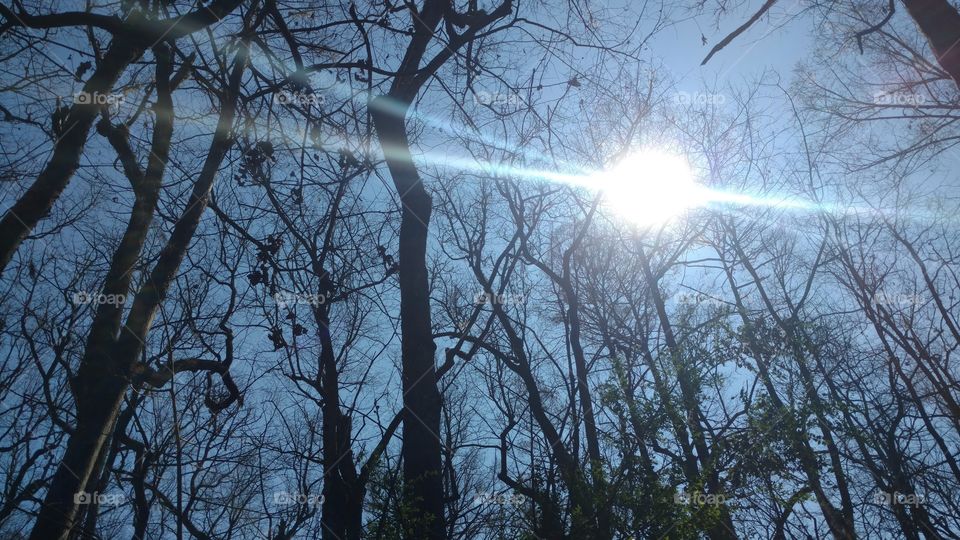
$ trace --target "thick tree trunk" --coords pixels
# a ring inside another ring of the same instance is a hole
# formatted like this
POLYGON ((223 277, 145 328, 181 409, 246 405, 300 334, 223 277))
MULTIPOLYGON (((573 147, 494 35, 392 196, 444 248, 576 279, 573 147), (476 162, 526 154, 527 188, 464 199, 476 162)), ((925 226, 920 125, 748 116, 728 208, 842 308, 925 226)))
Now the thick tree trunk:
POLYGON ((941 67, 952 77, 956 84, 960 87, 960 14, 954 6, 947 0, 903 0, 904 5, 922 33, 927 39, 941 67))
POLYGON ((340 410, 338 373, 332 341, 329 332, 328 305, 319 306, 317 316, 319 327, 321 346, 322 391, 324 396, 322 430, 324 474, 323 500, 321 512, 324 539, 335 540, 359 539, 362 524, 357 522, 356 516, 362 516, 362 508, 352 495, 356 485, 355 463, 351 445, 351 422, 340 410))
MULTIPOLYGON (((69 182, 79 165, 80 158, 90 129, 102 107, 88 98, 85 103, 78 100, 71 107, 54 145, 52 157, 33 184, 0 219, 0 275, 10 261, 21 243, 32 231, 37 224, 50 210, 69 182)), ((110 92, 125 68, 143 54, 145 49, 119 37, 113 41, 99 65, 84 87, 85 96, 103 96, 110 92)))
MULTIPOLYGON (((105 308, 98 310, 73 386, 77 407, 77 427, 68 440, 66 452, 48 490, 30 538, 34 540, 64 540, 74 525, 79 499, 74 497, 95 472, 97 459, 113 431, 119 412, 119 406, 132 378, 133 370, 147 337, 152 320, 178 269, 205 209, 219 167, 232 143, 232 128, 241 74, 246 64, 245 51, 237 54, 229 86, 221 100, 221 113, 216 132, 186 208, 178 220, 151 273, 150 278, 137 293, 126 322, 120 332, 120 319, 105 308), (110 318, 117 324, 106 324, 110 318)), ((147 227, 150 223, 134 213, 130 219, 130 227, 147 227)), ((117 255, 112 262, 112 267, 127 258, 117 255)), ((128 230, 123 239, 140 236, 135 232, 128 230)), ((111 268, 111 276, 117 268, 111 268)))
MULTIPOLYGON (((111 449, 105 444, 110 438, 136 355, 121 355, 116 347, 116 334, 120 326, 122 305, 101 304, 97 310, 73 387, 77 408, 77 428, 70 438, 65 456, 58 469, 46 497, 31 538, 61 538, 67 536, 74 525, 82 492, 96 492, 89 487, 99 485, 98 473, 104 465, 111 449)), ((104 288, 104 294, 123 296, 129 291, 130 268, 139 257, 153 216, 166 163, 173 126, 173 117, 170 82, 171 62, 169 50, 159 45, 156 49, 157 61, 157 106, 150 162, 146 174, 140 170, 124 136, 117 131, 105 127, 125 166, 125 170, 134 188, 136 199, 124 234, 111 262, 104 288)), ((88 528, 92 529, 96 522, 97 504, 87 506, 88 528)))
POLYGON ((371 102, 371 112, 390 172, 398 192, 402 206, 399 239, 399 269, 403 397, 404 402, 402 455, 405 484, 405 508, 411 524, 406 533, 409 538, 445 539, 440 429, 441 399, 437 386, 434 354, 436 349, 432 335, 426 255, 429 222, 432 209, 432 200, 424 188, 412 159, 405 124, 406 106, 386 97, 380 97, 371 102))
POLYGON ((77 513, 79 503, 86 503, 81 493, 95 469, 98 455, 113 431, 114 423, 126 386, 123 381, 105 377, 84 393, 92 398, 78 398, 77 426, 70 438, 63 458, 52 480, 31 535, 30 540, 62 540, 67 538, 77 513))

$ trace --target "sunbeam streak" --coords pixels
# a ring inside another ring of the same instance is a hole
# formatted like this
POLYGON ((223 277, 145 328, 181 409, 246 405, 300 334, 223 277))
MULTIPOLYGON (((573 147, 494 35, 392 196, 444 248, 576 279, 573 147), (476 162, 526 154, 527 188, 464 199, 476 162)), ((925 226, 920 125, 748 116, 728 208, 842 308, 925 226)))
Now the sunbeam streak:
POLYGON ((718 207, 729 205, 754 206, 800 210, 816 210, 820 206, 808 202, 786 197, 760 196, 714 189, 697 182, 695 173, 685 158, 678 154, 659 148, 652 147, 638 150, 615 164, 611 169, 591 174, 586 182, 579 182, 602 192, 605 207, 625 219, 641 225, 653 225, 664 224, 674 219, 683 217, 685 213, 695 208, 718 207))

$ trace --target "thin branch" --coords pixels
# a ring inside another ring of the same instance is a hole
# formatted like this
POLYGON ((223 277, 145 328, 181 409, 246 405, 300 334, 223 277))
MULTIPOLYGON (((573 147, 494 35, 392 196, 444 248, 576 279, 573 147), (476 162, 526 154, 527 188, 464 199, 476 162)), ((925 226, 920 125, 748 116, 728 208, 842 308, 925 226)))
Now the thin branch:
POLYGON ((701 66, 706 64, 713 56, 729 44, 748 29, 758 20, 775 4, 777 0, 767 0, 761 8, 745 23, 732 32, 716 45, 712 49, 701 63, 701 66))

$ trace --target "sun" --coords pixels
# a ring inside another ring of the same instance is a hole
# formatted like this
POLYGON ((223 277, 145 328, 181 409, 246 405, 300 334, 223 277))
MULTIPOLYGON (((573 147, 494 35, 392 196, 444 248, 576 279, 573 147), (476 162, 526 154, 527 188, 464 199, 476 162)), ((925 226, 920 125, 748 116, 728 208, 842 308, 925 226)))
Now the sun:
POLYGON ((649 148, 632 153, 608 170, 596 175, 594 187, 603 192, 605 206, 615 213, 632 222, 646 226, 664 224, 681 215, 688 209, 704 203, 705 190, 694 181, 694 173, 686 160, 680 155, 659 149, 649 148))

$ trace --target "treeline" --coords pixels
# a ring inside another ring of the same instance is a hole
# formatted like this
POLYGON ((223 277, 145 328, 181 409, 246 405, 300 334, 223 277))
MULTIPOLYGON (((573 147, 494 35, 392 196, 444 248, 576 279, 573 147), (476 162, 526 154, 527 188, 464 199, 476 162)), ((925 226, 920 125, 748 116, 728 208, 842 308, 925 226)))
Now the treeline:
MULTIPOLYGON (((959 538, 960 525, 960 375, 954 355, 960 341, 956 176, 952 162, 958 104, 954 56, 944 52, 953 6, 801 4, 791 16, 814 23, 812 53, 787 77, 790 66, 694 94, 658 57, 664 31, 687 31, 689 15, 718 23, 743 6, 494 2, 353 3, 216 0, 204 2, 127 0, 0 5, 0 169, 4 213, 0 227, 0 537, 42 540, 85 538, 547 538, 959 538), (712 200, 662 224, 617 212, 588 179, 640 147, 686 155, 712 200)), ((771 1, 731 36, 711 36, 710 62, 718 62, 749 27, 775 17, 771 1)))

